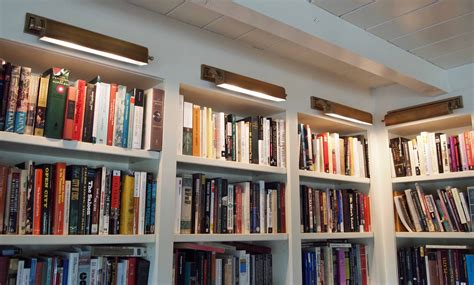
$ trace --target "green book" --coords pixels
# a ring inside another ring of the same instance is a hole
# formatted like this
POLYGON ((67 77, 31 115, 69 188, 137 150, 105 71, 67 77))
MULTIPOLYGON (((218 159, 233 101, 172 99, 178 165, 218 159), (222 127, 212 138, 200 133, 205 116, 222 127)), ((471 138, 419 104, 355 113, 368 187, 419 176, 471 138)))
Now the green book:
POLYGON ((69 71, 65 69, 55 67, 46 71, 43 76, 49 79, 46 114, 44 136, 51 138, 61 139, 63 134, 64 117, 67 94, 69 71))

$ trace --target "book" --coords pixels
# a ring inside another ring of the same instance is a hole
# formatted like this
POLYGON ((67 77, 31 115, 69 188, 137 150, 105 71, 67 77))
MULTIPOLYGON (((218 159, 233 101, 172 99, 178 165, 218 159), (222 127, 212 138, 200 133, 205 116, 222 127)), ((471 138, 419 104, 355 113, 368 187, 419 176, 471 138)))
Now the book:
POLYGON ((10 170, 8 166, 2 165, 0 165, 0 234, 4 234, 4 218, 6 207, 7 192, 9 187, 8 183, 8 179, 10 170))
POLYGON ((118 88, 117 84, 110 84, 110 91, 108 115, 108 120, 107 133, 106 138, 107 136, 106 144, 110 146, 113 145, 114 136, 115 122, 116 121, 115 114, 117 112, 116 107, 116 100, 118 88))
POLYGON ((126 92, 124 102, 124 107, 123 124, 122 143, 122 147, 127 148, 128 146, 129 131, 130 111, 131 105, 132 95, 130 92, 126 92))
POLYGON ((130 175, 124 175, 122 179, 122 187, 120 195, 121 195, 120 204, 120 219, 119 234, 133 234, 134 214, 134 204, 133 200, 134 184, 135 180, 134 176, 130 175))
POLYGON ((133 92, 130 92, 130 98, 129 111, 128 130, 127 144, 127 148, 129 148, 131 149, 133 144, 134 124, 134 120, 135 116, 134 111, 135 113, 135 101, 136 99, 133 92))
POLYGON ((193 104, 188 102, 184 102, 183 109, 183 146, 182 153, 185 155, 193 155, 193 129, 192 131, 193 125, 193 104))
POLYGON ((124 133, 124 116, 125 108, 126 90, 126 86, 118 85, 116 94, 115 103, 115 115, 114 119, 113 138, 113 145, 122 147, 122 140, 124 133))
POLYGON ((76 105, 77 89, 74 87, 70 86, 67 90, 67 94, 66 101, 64 118, 63 139, 68 140, 72 140, 73 138, 74 126, 74 118, 76 109, 76 105))
POLYGON ((53 201, 53 195, 52 190, 53 184, 53 166, 50 164, 42 164, 43 172, 43 179, 42 191, 41 226, 41 234, 50 234, 51 232, 52 213, 53 201))
POLYGON ((82 134, 82 141, 93 143, 93 135, 94 123, 96 99, 96 85, 92 83, 86 83, 85 103, 84 108, 85 108, 84 113, 83 127, 82 134))
POLYGON ((10 84, 11 78, 12 64, 8 62, 1 66, 0 71, 1 76, 0 81, 0 100, 0 131, 3 131, 5 127, 5 122, 6 118, 5 118, 7 107, 9 103, 8 99, 9 95, 10 84))
POLYGON ((144 106, 145 100, 144 95, 144 91, 140 89, 134 88, 132 92, 133 92, 135 99, 133 122, 133 130, 132 149, 142 149, 142 134, 143 126, 144 106))
MULTIPOLYGON (((39 87, 40 77, 37 75, 32 74, 30 78, 30 81, 28 95, 28 106, 27 111, 26 124, 24 134, 26 134, 33 135, 34 131, 35 122, 36 116, 39 87)), ((0 92, 2 92, 1 89, 2 89, 0 86, 0 92)))
POLYGON ((164 107, 164 97, 165 95, 164 90, 154 88, 145 90, 145 111, 143 139, 143 149, 147 150, 158 151, 162 151, 163 129, 164 107))
POLYGON ((69 70, 54 67, 44 72, 43 76, 49 79, 46 111, 46 116, 44 128, 44 136, 51 138, 61 139, 63 134, 64 118, 66 99, 66 95, 68 84, 69 70))
POLYGON ((21 134, 24 134, 25 130, 27 117, 29 97, 29 93, 31 76, 31 68, 27 67, 22 67, 20 74, 20 79, 18 91, 17 105, 16 107, 14 123, 14 132, 21 134))
POLYGON ((69 205, 69 228, 68 233, 72 235, 79 233, 79 212, 80 194, 82 187, 82 175, 83 167, 78 165, 71 165, 66 167, 66 180, 71 181, 71 191, 69 205))
MULTIPOLYGON (((96 104, 95 108, 98 109, 97 116, 97 123, 93 122, 96 129, 95 143, 100 144, 107 144, 108 125, 109 119, 109 115, 110 95, 111 84, 106 83, 102 82, 96 82, 96 104), (97 88, 97 85, 100 85, 100 94, 97 88)), ((96 119, 96 117, 93 118, 96 119)))
POLYGON ((110 202, 109 234, 119 234, 120 222, 120 194, 121 172, 120 170, 112 170, 110 202))
POLYGON ((6 104, 5 121, 4 131, 10 132, 14 132, 14 128, 15 114, 17 107, 17 103, 19 90, 20 80, 21 66, 12 66, 10 76, 9 86, 7 100, 6 104))
POLYGON ((57 235, 64 235, 64 226, 65 194, 66 172, 66 163, 56 163, 54 166, 54 186, 53 190, 54 200, 54 214, 52 224, 52 234, 57 235))
POLYGON ((72 136, 72 140, 81 141, 83 137, 83 127, 85 115, 86 105, 86 90, 87 86, 85 80, 77 80, 74 85, 76 89, 76 99, 74 113, 74 118, 72 136))

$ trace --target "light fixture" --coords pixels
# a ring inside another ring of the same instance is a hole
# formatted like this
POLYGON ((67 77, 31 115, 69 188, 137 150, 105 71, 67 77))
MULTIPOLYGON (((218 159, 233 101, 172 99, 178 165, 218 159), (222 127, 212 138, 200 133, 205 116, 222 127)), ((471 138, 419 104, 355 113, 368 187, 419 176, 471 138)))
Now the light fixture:
POLYGON ((141 66, 148 64, 148 60, 154 60, 148 54, 148 48, 105 35, 94 32, 29 13, 27 13, 25 21, 24 32, 39 36, 39 40, 81 51, 124 62, 141 66))
POLYGON ((441 100, 418 105, 412 106, 405 108, 389 111, 386 114, 383 121, 387 127, 388 126, 420 120, 427 119, 439 116, 448 115, 453 113, 453 110, 463 108, 463 103, 462 96, 458 96, 441 100))
POLYGON ((372 125, 373 119, 371 114, 367 112, 327 100, 320 98, 311 96, 311 108, 321 111, 326 115, 336 118, 341 119, 360 124, 368 125, 372 125))
POLYGON ((275 101, 277 102, 286 101, 286 93, 284 88, 276 85, 241 75, 234 73, 210 66, 202 64, 201 67, 201 79, 204 80, 215 83, 219 87, 233 91, 249 95, 263 99, 275 101))

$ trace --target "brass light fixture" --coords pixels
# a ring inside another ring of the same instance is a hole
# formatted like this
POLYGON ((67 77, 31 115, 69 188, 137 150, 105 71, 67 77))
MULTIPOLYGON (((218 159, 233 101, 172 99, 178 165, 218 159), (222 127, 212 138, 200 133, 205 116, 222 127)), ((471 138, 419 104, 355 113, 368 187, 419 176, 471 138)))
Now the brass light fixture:
POLYGON ((344 105, 320 98, 311 96, 311 108, 317 110, 322 111, 325 115, 349 121, 356 123, 367 125, 372 125, 373 121, 372 114, 364 111, 360 110, 344 105))
POLYGON ((284 88, 279 86, 241 75, 203 64, 201 66, 201 79, 204 80, 215 83, 219 87, 253 96, 256 97, 277 102, 286 101, 286 93, 284 88))
POLYGON ((154 60, 148 54, 148 48, 105 35, 94 32, 29 13, 26 13, 24 32, 39 36, 40 40, 54 44, 81 51, 90 53, 112 59, 141 66, 148 64, 148 60, 154 60))
POLYGON ((384 118, 384 122, 386 126, 389 126, 409 122, 441 116, 445 115, 452 114, 455 109, 463 108, 462 96, 457 96, 446 99, 423 104, 413 106, 396 110, 388 111, 384 118))

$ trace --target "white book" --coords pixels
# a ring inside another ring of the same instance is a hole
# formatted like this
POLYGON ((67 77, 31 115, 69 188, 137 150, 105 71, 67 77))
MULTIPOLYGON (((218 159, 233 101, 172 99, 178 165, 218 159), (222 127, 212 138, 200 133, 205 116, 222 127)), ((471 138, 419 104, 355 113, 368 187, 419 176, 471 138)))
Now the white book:
POLYGON ((18 196, 18 207, 17 224, 18 232, 21 236, 25 234, 26 226, 26 206, 28 179, 28 170, 21 170, 20 173, 20 184, 18 196))
POLYGON ((146 201, 147 181, 147 172, 140 172, 141 179, 140 180, 140 190, 139 211, 139 221, 138 234, 141 235, 145 234, 145 221, 146 201))
POLYGON ((241 185, 243 193, 242 194, 242 200, 243 206, 242 204, 243 218, 243 233, 245 234, 249 234, 250 232, 250 182, 242 182, 241 185))
POLYGON ((395 196, 397 197, 392 197, 394 198, 395 206, 398 216, 400 219, 400 220, 404 226, 408 231, 409 232, 413 232, 411 227, 409 225, 405 218, 406 217, 402 214, 403 212, 403 208, 400 201, 403 198, 395 196))
POLYGON ((239 135, 238 141, 239 147, 238 146, 239 153, 238 158, 239 156, 239 162, 244 162, 245 160, 245 146, 244 148, 245 140, 245 122, 241 121, 237 123, 238 127, 238 131, 239 135))
MULTIPOLYGON (((354 138, 353 137, 353 142, 352 147, 353 145, 354 163, 354 176, 358 177, 362 176, 359 174, 361 173, 360 168, 361 170, 361 166, 359 162, 359 154, 360 156, 359 150, 359 146, 358 148, 359 143, 358 139, 354 138)), ((331 162, 331 159, 330 160, 331 162)))
MULTIPOLYGON (((141 177, 140 172, 136 171, 134 173, 134 182, 133 201, 133 206, 135 206, 135 201, 139 201, 140 197, 140 188, 141 184, 140 181, 141 177)), ((133 215, 134 213, 133 224, 133 234, 137 234, 139 225, 137 222, 136 218, 135 220, 135 215, 140 214, 138 213, 139 209, 134 208, 133 215)))
POLYGON ((467 201, 463 192, 459 192, 459 194, 461 202, 464 212, 465 217, 468 222, 471 222, 471 216, 469 210, 469 205, 468 207, 467 201))
POLYGON ((124 259, 123 261, 124 265, 124 274, 123 281, 124 283, 122 284, 126 285, 129 284, 128 279, 128 273, 129 263, 128 259, 124 259))
POLYGON ((228 233, 232 233, 234 232, 233 227, 234 229, 234 185, 230 184, 228 184, 228 195, 227 204, 227 231, 228 233))
POLYGON ((68 259, 68 275, 67 284, 78 284, 79 260, 79 253, 77 252, 65 252, 63 251, 54 253, 62 257, 68 259))
POLYGON ((317 138, 317 136, 316 135, 312 141, 313 153, 314 159, 313 163, 314 167, 313 166, 313 171, 320 172, 320 165, 319 161, 320 157, 319 150, 319 142, 317 138))
POLYGON ((93 285, 97 285, 99 280, 98 281, 99 275, 99 269, 98 258, 91 258, 90 262, 91 266, 91 272, 90 276, 91 276, 90 280, 90 284, 93 285))
POLYGON ((38 91, 39 86, 40 76, 32 74, 30 80, 29 90, 28 95, 28 104, 26 124, 25 128, 24 133, 25 134, 33 135, 34 127, 36 119, 36 115, 38 91))
POLYGON ((184 96, 180 94, 179 96, 178 115, 178 122, 177 120, 178 126, 178 130, 177 149, 177 154, 180 155, 182 154, 183 144, 183 131, 182 133, 183 127, 183 120, 184 112, 183 114, 184 102, 184 96))
POLYGON ((414 175, 421 175, 421 170, 420 159, 418 149, 417 141, 418 140, 415 139, 411 140, 413 148, 413 159, 415 167, 414 172, 412 166, 412 171, 414 175), (418 169, 418 173, 417 171, 418 169))
MULTIPOLYGON (((329 173, 331 173, 332 174, 334 169, 333 164, 334 149, 333 144, 334 144, 333 139, 329 133, 327 138, 328 142, 328 149, 329 167, 329 173)), ((354 151, 355 151, 356 145, 354 142, 353 147, 354 151)), ((357 157, 356 152, 354 152, 354 158, 356 158, 357 157)), ((357 159, 354 159, 354 161, 357 161, 357 159)))
POLYGON ((459 217, 462 224, 464 224, 468 222, 466 216, 464 212, 463 206, 462 206, 460 197, 459 192, 460 191, 456 188, 451 188, 451 190, 455 206, 459 217))
POLYGON ((429 147, 427 143, 426 136, 426 132, 422 132, 418 137, 417 135, 417 144, 419 152, 420 162, 420 166, 421 175, 430 175, 431 173, 431 162, 429 159, 429 147))
POLYGON ((208 107, 207 110, 206 118, 207 122, 207 143, 206 141, 207 149, 207 157, 211 159, 215 159, 214 150, 213 139, 214 133, 214 129, 212 117, 213 111, 212 113, 212 108, 208 107))
POLYGON ((462 170, 464 171, 468 171, 469 169, 467 158, 467 156, 465 140, 463 133, 462 133, 458 135, 459 146, 459 150, 461 158, 461 162, 462 170))
POLYGON ((216 119, 216 115, 217 114, 213 113, 211 115, 211 147, 212 153, 211 157, 212 159, 216 159, 217 157, 217 144, 216 119))
POLYGON ((117 268, 117 274, 116 272, 117 278, 117 285, 126 285, 125 278, 125 272, 124 260, 123 260, 119 262, 118 261, 117 268))
POLYGON ((248 163, 250 163, 250 146, 249 142, 250 130, 250 123, 248 122, 244 124, 244 132, 243 136, 244 146, 245 151, 244 152, 244 158, 243 162, 248 163))
POLYGON ((226 139, 225 128, 225 115, 223 112, 219 112, 218 114, 217 112, 217 121, 216 126, 218 127, 217 132, 218 136, 217 143, 217 157, 223 160, 225 160, 225 143, 226 139))
POLYGON ((64 205, 64 218, 63 216, 64 224, 63 231, 64 235, 68 235, 69 227, 69 222, 70 202, 71 186, 71 182, 70 180, 66 180, 65 182, 65 186, 64 205))
POLYGON ((103 166, 101 172, 101 186, 100 190, 99 211, 99 229, 98 231, 99 235, 107 235, 108 233, 108 223, 109 219, 105 215, 105 207, 106 187, 106 183, 107 171, 106 167, 103 166))
POLYGON ((416 169, 417 165, 415 163, 415 156, 413 147, 413 143, 412 140, 409 140, 408 143, 408 147, 410 163, 412 171, 412 176, 416 176, 416 169))
MULTIPOLYGON (((359 163, 360 173, 360 177, 366 177, 365 169, 364 164, 364 155, 363 146, 361 142, 358 142, 358 149, 359 163)), ((336 155, 336 157, 341 157, 338 155, 336 155)))
MULTIPOLYGON (((276 142, 274 142, 274 147, 276 147, 276 151, 277 157, 276 156, 277 167, 281 167, 281 157, 280 140, 280 125, 279 121, 281 120, 276 120, 276 142)), ((313 154, 314 156, 314 151, 313 154)))
POLYGON ((128 129, 127 148, 131 149, 133 144, 133 135, 134 121, 133 119, 135 115, 134 116, 135 108, 135 98, 134 94, 131 94, 130 99, 129 116, 128 129))
POLYGON ((265 181, 260 180, 258 183, 259 183, 259 188, 260 212, 260 233, 266 233, 266 221, 265 217, 266 201, 265 185, 265 181))
POLYGON ((122 146, 123 128, 124 122, 123 124, 124 116, 125 103, 126 93, 126 86, 120 85, 118 85, 118 86, 116 94, 115 109, 114 120, 113 141, 113 145, 121 147, 122 146))
POLYGON ((175 215, 175 233, 178 234, 181 232, 181 215, 182 195, 182 177, 176 177, 176 182, 175 201, 175 210, 176 208, 175 215))
POLYGON ((215 285, 223 285, 222 274, 223 276, 222 267, 222 261, 224 261, 220 258, 217 258, 216 261, 216 274, 215 278, 216 282, 215 285))
POLYGON ((23 273, 23 279, 24 285, 30 285, 30 279, 31 269, 29 268, 24 268, 23 273))
POLYGON ((95 96, 93 117, 92 136, 92 142, 95 143, 97 142, 97 134, 98 130, 99 116, 100 110, 102 110, 102 105, 103 101, 102 96, 102 86, 100 82, 96 82, 98 83, 95 83, 95 96))
POLYGON ((203 108, 201 111, 201 157, 207 158, 207 107, 203 107, 203 108))
POLYGON ((436 144, 435 133, 428 133, 428 139, 430 152, 429 154, 431 162, 431 167, 432 171, 431 174, 438 174, 439 172, 438 164, 437 153, 436 144))
POLYGON ((447 135, 445 134, 441 134, 440 137, 441 150, 442 154, 443 169, 443 173, 449 173, 450 171, 450 158, 447 141, 447 135))
POLYGON ((19 260, 17 266, 18 266, 17 268, 16 285, 23 285, 24 283, 24 267, 25 261, 23 260, 19 260))
POLYGON ((96 144, 107 144, 108 119, 109 108, 110 100, 110 84, 106 83, 100 83, 101 87, 101 94, 99 98, 100 103, 100 107, 98 117, 97 131, 96 144))
POLYGON ((279 146, 281 153, 281 161, 279 166, 285 168, 286 168, 286 122, 283 120, 279 120, 280 134, 279 146))
POLYGON ((412 190, 410 189, 403 190, 405 191, 407 202, 409 210, 411 216, 415 226, 415 230, 418 232, 421 232, 422 230, 420 222, 420 218, 415 208, 413 199, 411 195, 412 190))
POLYGON ((141 149, 142 147, 143 122, 144 110, 144 100, 145 102, 144 94, 142 90, 138 90, 136 93, 135 104, 134 109, 133 124, 133 131, 132 148, 135 149, 141 149))

